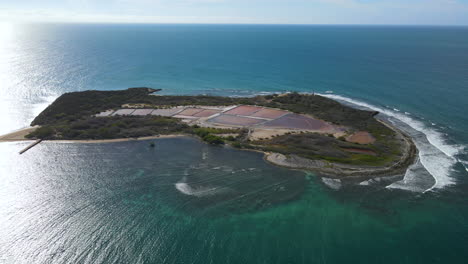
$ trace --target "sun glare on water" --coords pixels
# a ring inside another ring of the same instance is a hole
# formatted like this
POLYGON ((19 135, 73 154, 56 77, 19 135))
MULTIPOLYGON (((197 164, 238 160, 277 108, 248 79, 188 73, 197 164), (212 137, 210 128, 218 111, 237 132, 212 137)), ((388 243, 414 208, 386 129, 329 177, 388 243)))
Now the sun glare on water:
POLYGON ((14 25, 10 23, 2 22, 0 22, 0 59, 4 60, 6 56, 8 56, 10 52, 10 49, 13 44, 14 36, 14 25))
MULTIPOLYGON (((0 121, 3 126, 8 127, 14 126, 15 123, 10 116, 11 116, 11 100, 8 100, 9 96, 7 95, 11 92, 9 88, 14 82, 14 75, 13 70, 11 64, 11 59, 15 57, 15 36, 14 25, 10 23, 0 22, 0 121)), ((0 135, 11 129, 0 128, 0 135)))
POLYGON ((0 22, 0 46, 2 46, 7 42, 12 39, 14 31, 14 25, 10 23, 6 22, 0 22))

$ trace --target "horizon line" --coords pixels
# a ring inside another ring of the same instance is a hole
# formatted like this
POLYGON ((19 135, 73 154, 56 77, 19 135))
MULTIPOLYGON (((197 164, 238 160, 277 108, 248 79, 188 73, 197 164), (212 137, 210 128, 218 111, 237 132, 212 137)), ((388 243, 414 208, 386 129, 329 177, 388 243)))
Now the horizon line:
POLYGON ((392 27, 468 27, 468 24, 383 24, 362 24, 356 23, 358 24, 323 23, 241 23, 198 23, 176 22, 116 22, 108 21, 110 22, 100 21, 88 21, 90 22, 82 21, 0 21, 0 24, 4 23, 11 24, 71 24, 104 25, 108 25, 112 24, 117 25, 227 25, 225 26, 231 25, 260 26, 365 26, 370 27, 374 26, 379 27, 383 27, 387 26, 392 27))

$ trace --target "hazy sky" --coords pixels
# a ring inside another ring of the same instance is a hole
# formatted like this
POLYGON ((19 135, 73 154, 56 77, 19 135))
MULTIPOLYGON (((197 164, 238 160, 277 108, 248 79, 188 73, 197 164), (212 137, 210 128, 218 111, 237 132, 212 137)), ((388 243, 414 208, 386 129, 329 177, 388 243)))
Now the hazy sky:
POLYGON ((309 24, 409 24, 468 25, 468 0, 0 0, 0 20, 13 21, 70 22, 122 22, 145 23, 246 23, 309 24))

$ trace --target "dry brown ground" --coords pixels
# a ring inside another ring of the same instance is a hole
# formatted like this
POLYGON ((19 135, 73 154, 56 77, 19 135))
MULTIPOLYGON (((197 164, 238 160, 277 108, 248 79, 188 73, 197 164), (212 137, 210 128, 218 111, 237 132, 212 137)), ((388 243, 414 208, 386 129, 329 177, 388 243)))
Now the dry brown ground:
POLYGON ((261 139, 268 139, 273 137, 274 136, 278 136, 283 135, 289 132, 293 132, 291 130, 285 129, 255 129, 255 130, 251 132, 249 139, 253 141, 255 141, 261 139))
POLYGON ((346 140, 349 142, 361 144, 371 144, 375 142, 375 138, 369 133, 365 131, 359 131, 347 137, 346 140))

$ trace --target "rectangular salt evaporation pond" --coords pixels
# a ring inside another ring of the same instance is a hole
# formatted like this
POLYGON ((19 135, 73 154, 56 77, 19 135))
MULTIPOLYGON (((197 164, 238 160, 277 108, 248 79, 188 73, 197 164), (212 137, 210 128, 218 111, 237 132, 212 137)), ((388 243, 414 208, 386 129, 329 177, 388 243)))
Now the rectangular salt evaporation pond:
POLYGON ((117 115, 121 116, 126 115, 130 115, 136 110, 134 109, 119 109, 121 110, 117 110, 114 114, 113 112, 112 116, 117 116, 117 115))
POLYGON ((259 124, 263 122, 265 122, 265 120, 252 118, 236 116, 222 114, 209 120, 208 121, 208 122, 215 123, 223 125, 238 126, 245 127, 259 124))
POLYGON ((238 106, 224 113, 230 115, 234 115, 249 116, 263 109, 264 108, 253 106, 238 106))
POLYGON ((106 117, 111 115, 114 111, 115 110, 108 110, 103 112, 102 112, 98 114, 96 114, 96 117, 106 117))
POLYGON ((220 110, 219 110, 208 109, 204 110, 200 112, 193 115, 195 117, 208 117, 221 112, 220 110))
POLYGON ((178 115, 183 116, 194 116, 194 115, 203 111, 203 109, 197 108, 186 108, 186 109, 179 113, 178 114, 178 115))
POLYGON ((252 117, 256 117, 270 119, 275 119, 285 115, 289 113, 286 111, 272 109, 266 108, 264 108, 260 110, 251 115, 252 117))
POLYGON ((263 124, 264 127, 288 128, 292 129, 305 130, 319 130, 328 127, 327 123, 323 121, 315 119, 309 117, 296 114, 288 114, 275 120, 270 121, 263 124))
POLYGON ((154 109, 139 109, 135 110, 132 114, 132 115, 137 116, 145 116, 150 114, 154 109))
POLYGON ((163 116, 169 117, 167 116, 172 116, 177 113, 181 111, 183 109, 179 108, 172 108, 168 109, 157 109, 152 111, 150 115, 163 116))

